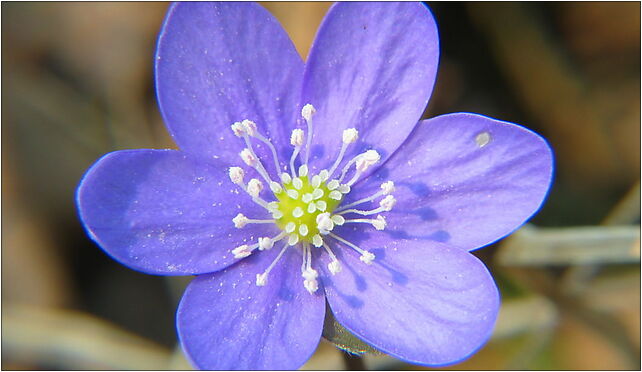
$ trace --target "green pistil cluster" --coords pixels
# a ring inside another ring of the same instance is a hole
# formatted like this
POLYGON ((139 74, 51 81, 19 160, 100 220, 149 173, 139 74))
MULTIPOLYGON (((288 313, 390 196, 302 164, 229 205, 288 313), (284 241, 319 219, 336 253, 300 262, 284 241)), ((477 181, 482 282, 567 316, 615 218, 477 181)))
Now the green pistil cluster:
POLYGON ((278 209, 283 215, 276 219, 277 226, 289 234, 298 234, 301 241, 312 242, 312 238, 320 232, 317 226, 317 216, 323 213, 330 213, 341 203, 341 198, 336 199, 338 192, 332 194, 334 198, 330 197, 332 190, 329 189, 325 181, 320 182, 317 188, 310 183, 308 176, 302 176, 294 179, 285 185, 282 191, 275 194, 278 200, 278 209))

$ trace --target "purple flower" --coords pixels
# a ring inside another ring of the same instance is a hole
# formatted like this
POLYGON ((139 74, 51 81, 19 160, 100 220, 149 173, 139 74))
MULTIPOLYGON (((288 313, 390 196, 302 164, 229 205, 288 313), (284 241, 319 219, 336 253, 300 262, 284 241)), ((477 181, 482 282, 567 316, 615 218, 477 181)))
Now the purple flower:
POLYGON ((420 3, 342 3, 334 5, 324 19, 305 65, 276 19, 258 5, 243 3, 179 3, 170 7, 159 38, 156 57, 156 88, 161 111, 168 128, 181 150, 133 150, 108 153, 89 169, 76 193, 80 216, 90 236, 113 258, 135 270, 158 275, 198 275, 187 288, 177 312, 178 335, 186 354, 196 367, 211 369, 296 369, 316 350, 322 331, 327 302, 338 322, 372 347, 412 363, 440 366, 467 358, 489 338, 499 307, 498 290, 485 266, 468 252, 493 242, 515 230, 540 207, 551 182, 552 154, 544 139, 520 126, 469 113, 450 114, 418 122, 434 85, 438 62, 438 32, 430 11, 420 3))

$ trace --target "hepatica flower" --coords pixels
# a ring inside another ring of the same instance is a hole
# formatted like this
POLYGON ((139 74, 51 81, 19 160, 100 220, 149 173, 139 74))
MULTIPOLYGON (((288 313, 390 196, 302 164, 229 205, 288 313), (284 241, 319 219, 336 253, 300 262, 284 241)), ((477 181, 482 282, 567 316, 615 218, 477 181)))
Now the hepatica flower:
POLYGON ((429 9, 419 3, 340 3, 333 6, 323 21, 305 64, 276 20, 260 6, 246 3, 181 3, 171 5, 160 34, 155 60, 157 96, 163 117, 180 150, 131 150, 108 153, 89 169, 78 188, 77 201, 82 221, 90 236, 113 258, 136 270, 157 275, 196 275, 183 296, 177 312, 177 328, 182 347, 194 366, 209 369, 294 369, 302 365, 315 350, 321 337, 327 302, 336 320, 360 339, 379 350, 414 364, 434 365, 452 364, 469 356, 488 339, 499 311, 499 293, 487 269, 470 251, 500 239, 522 225, 541 205, 551 181, 552 155, 544 139, 521 126, 470 113, 454 113, 419 122, 435 81, 439 55, 437 27, 429 9))

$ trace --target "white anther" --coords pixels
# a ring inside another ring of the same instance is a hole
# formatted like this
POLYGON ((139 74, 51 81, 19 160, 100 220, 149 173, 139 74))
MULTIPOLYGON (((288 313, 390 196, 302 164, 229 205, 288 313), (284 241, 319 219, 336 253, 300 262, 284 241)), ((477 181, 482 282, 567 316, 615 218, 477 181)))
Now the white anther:
POLYGON ((317 188, 320 186, 321 182, 321 177, 318 175, 314 175, 311 180, 311 185, 313 188, 317 188))
POLYGON ((385 198, 380 201, 380 207, 385 211, 389 211, 393 208, 397 201, 393 195, 387 195, 385 198))
POLYGON ((267 204, 267 207, 268 211, 273 211, 278 210, 279 206, 279 202, 274 201, 267 204))
POLYGON ((316 202, 316 208, 323 212, 327 209, 327 203, 325 201, 321 200, 320 200, 316 202))
POLYGON ((345 219, 343 216, 339 215, 333 215, 331 218, 334 224, 339 226, 344 224, 345 223, 345 219))
POLYGON ((343 143, 347 144, 351 144, 355 142, 358 138, 358 131, 354 128, 351 128, 344 130, 342 136, 343 143))
POLYGON ((260 274, 256 274, 256 285, 259 286, 265 286, 267 283, 267 274, 269 273, 264 273, 260 274))
POLYGON ((285 227, 285 231, 288 233, 292 233, 296 228, 296 224, 293 222, 288 222, 285 227))
POLYGON ((324 194, 324 191, 321 189, 317 188, 316 190, 315 188, 312 194, 312 195, 315 200, 318 199, 322 198, 324 194))
POLYGON ((325 212, 327 213, 322 213, 318 215, 317 215, 316 219, 317 227, 320 233, 322 234, 326 234, 330 232, 334 228, 334 224, 330 216, 330 213, 325 212))
POLYGON ((339 181, 335 179, 328 182, 327 185, 326 185, 329 190, 333 190, 337 189, 340 185, 339 181))
POLYGON ((315 212, 317 209, 316 204, 313 202, 308 203, 307 212, 311 214, 315 212))
POLYGON ((255 179, 252 179, 248 182, 247 191, 250 195, 254 197, 258 197, 260 193, 263 189, 263 184, 260 180, 253 178, 255 179))
POLYGON ((376 163, 380 160, 380 154, 375 150, 368 150, 360 156, 356 163, 356 168, 358 173, 364 173, 368 168, 376 163))
POLYGON ((240 122, 236 122, 231 125, 231 128, 234 133, 237 137, 242 137, 245 132, 245 130, 243 126, 240 122))
POLYGON ((302 236, 307 236, 309 232, 308 226, 305 224, 301 224, 299 227, 299 234, 302 236))
POLYGON ((302 109, 301 114, 303 118, 307 121, 310 121, 312 117, 313 114, 316 113, 316 109, 310 104, 306 104, 302 109))
POLYGON ((271 183, 270 181, 270 187, 271 191, 275 194, 280 194, 283 190, 281 186, 281 185, 276 182, 272 181, 271 183))
POLYGON ((290 142, 292 146, 299 147, 303 145, 304 139, 304 131, 301 129, 294 129, 291 134, 290 142))
POLYGON ((360 260, 365 263, 370 265, 375 258, 375 255, 370 252, 366 251, 363 251, 362 255, 360 256, 360 260))
POLYGON ((246 133, 250 136, 255 136, 257 132, 257 128, 256 124, 252 121, 246 119, 241 122, 241 124, 246 133))
POLYGON ((395 191, 395 186, 393 181, 388 181, 381 184, 381 188, 384 196, 390 194, 395 191))
POLYGON ((312 244, 316 247, 320 247, 323 245, 323 241, 322 237, 318 234, 315 234, 312 238, 312 244))
POLYGON ((341 184, 337 189, 337 191, 341 192, 343 194, 348 194, 351 190, 351 189, 350 185, 345 184, 341 184))
POLYGON ((341 266, 338 260, 333 260, 327 266, 332 275, 336 275, 337 273, 341 272, 341 266))
POLYGON ((298 191, 297 191, 293 189, 290 189, 286 192, 289 198, 294 199, 294 200, 298 199, 299 195, 298 191))
POLYGON ((231 251, 234 256, 234 258, 238 259, 247 257, 252 253, 252 249, 247 245, 242 245, 240 246, 235 248, 231 251))
POLYGON ((380 215, 379 214, 376 218, 371 220, 372 225, 374 226, 376 230, 380 230, 380 231, 385 229, 387 225, 387 223, 384 216, 380 215))
POLYGON ((249 221, 249 219, 245 216, 239 212, 232 220, 236 228, 241 228, 245 226, 249 221))
POLYGON ((302 277, 308 280, 313 280, 317 278, 318 278, 318 273, 316 270, 309 268, 303 271, 302 272, 302 277))
POLYGON ((299 217, 303 216, 304 212, 301 207, 297 207, 292 211, 292 215, 296 218, 301 218, 299 217))
POLYGON ((326 181, 329 177, 329 171, 324 169, 319 172, 319 176, 320 176, 322 182, 326 181))
POLYGON ((287 173, 281 173, 280 177, 282 182, 285 184, 289 184, 292 180, 291 176, 287 173))
POLYGON ((299 235, 297 234, 290 234, 288 238, 288 245, 293 246, 299 242, 299 235))
POLYGON ((242 168, 238 167, 230 167, 229 170, 229 175, 230 179, 234 184, 241 185, 243 184, 244 176, 245 174, 242 168))
POLYGON ((274 242, 271 238, 267 237, 262 237, 258 238, 258 244, 259 250, 263 251, 264 250, 268 250, 272 248, 274 244, 274 242))
POLYGON ((329 192, 329 198, 336 200, 341 200, 343 194, 336 190, 329 192))
POLYGON ((292 180, 292 185, 298 190, 300 190, 303 186, 303 181, 299 178, 297 177, 292 180))
POLYGON ((304 203, 308 203, 313 200, 313 195, 309 193, 307 193, 303 195, 301 199, 304 203))
POLYGON ((299 177, 303 177, 307 176, 308 172, 308 166, 304 164, 299 167, 299 177))
POLYGON ((318 289, 318 282, 316 279, 312 280, 306 280, 308 279, 304 280, 304 286, 307 291, 311 294, 315 293, 318 289))
POLYGON ((274 219, 279 219, 283 217, 285 215, 279 210, 275 210, 271 212, 274 219))
POLYGON ((258 162, 258 160, 254 155, 252 151, 248 148, 245 148, 240 154, 241 157, 245 164, 252 167, 256 166, 258 162))

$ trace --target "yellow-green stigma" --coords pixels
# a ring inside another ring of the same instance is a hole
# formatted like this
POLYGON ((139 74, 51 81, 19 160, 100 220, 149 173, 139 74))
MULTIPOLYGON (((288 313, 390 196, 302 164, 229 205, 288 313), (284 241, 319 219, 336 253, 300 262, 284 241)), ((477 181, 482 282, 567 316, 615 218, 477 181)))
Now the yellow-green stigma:
POLYGON ((330 181, 329 185, 318 174, 310 179, 307 175, 293 178, 285 177, 283 190, 274 194, 279 201, 272 204, 278 212, 273 214, 275 218, 277 226, 291 236, 296 233, 300 241, 312 243, 313 237, 320 233, 318 226, 319 216, 325 213, 331 213, 340 203, 343 196, 337 189, 338 183, 330 181))

